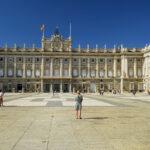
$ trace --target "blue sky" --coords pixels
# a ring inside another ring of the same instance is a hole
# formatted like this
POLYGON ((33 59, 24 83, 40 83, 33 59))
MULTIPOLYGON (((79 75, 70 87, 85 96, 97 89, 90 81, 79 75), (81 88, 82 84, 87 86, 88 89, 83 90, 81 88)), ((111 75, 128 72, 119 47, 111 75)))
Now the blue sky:
POLYGON ((112 48, 116 44, 117 46, 122 44, 126 47, 143 47, 147 44, 150 44, 150 1, 146 0, 0 0, 0 47, 4 47, 7 42, 9 47, 13 47, 15 42, 18 46, 22 47, 25 42, 27 47, 31 47, 34 42, 37 47, 41 47, 41 41, 42 33, 40 29, 42 24, 45 23, 45 37, 50 38, 54 32, 57 25, 59 26, 60 34, 62 34, 64 38, 68 38, 69 34, 69 23, 72 22, 72 32, 73 48, 76 48, 80 43, 82 48, 86 48, 88 43, 92 49, 97 43, 100 48, 106 44, 108 48, 112 48))

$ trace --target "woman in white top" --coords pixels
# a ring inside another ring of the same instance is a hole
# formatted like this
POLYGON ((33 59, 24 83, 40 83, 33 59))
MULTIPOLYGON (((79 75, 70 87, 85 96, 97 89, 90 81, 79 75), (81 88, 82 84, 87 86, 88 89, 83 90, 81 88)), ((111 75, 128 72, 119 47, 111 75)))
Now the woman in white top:
POLYGON ((0 90, 0 106, 3 106, 3 97, 4 93, 0 90))

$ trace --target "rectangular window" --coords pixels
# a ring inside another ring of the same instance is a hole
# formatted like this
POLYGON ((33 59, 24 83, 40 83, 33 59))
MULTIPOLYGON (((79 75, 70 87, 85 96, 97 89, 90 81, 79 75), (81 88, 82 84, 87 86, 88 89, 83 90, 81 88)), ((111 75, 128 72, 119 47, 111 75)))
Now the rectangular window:
POLYGON ((17 76, 20 77, 22 76, 22 70, 17 70, 17 76))
POLYGON ((36 70, 36 74, 35 72, 36 77, 40 77, 40 70, 36 70))
POLYGON ((78 70, 74 69, 73 72, 73 76, 76 77, 78 76, 78 70))
POLYGON ((112 71, 110 70, 108 70, 108 77, 112 77, 112 71))
POLYGON ((2 77, 4 75, 3 70, 4 69, 0 69, 0 77, 2 77))
POLYGON ((60 76, 59 70, 57 69, 58 70, 54 70, 54 76, 60 76))
POLYGON ((49 76, 50 74, 50 70, 46 69, 48 70, 45 70, 45 76, 49 76))
POLYGON ((121 75, 121 73, 119 69, 117 72, 117 76, 120 77, 121 75))
POLYGON ((141 69, 138 69, 138 77, 141 77, 142 75, 141 69))
POLYGON ((133 77, 133 70, 131 69, 129 69, 129 77, 133 77))
POLYGON ((100 77, 104 77, 104 71, 102 70, 100 70, 100 77))
POLYGON ((31 70, 27 70, 27 77, 30 77, 31 75, 31 70))
POLYGON ((68 76, 68 70, 66 68, 64 71, 64 76, 68 76))
POLYGON ((86 77, 86 70, 84 70, 86 69, 82 70, 82 77, 86 77))
POLYGON ((130 90, 134 90, 134 83, 130 83, 130 90))
POLYGON ((91 77, 95 77, 95 70, 91 70, 91 77))
POLYGON ((12 69, 8 69, 8 76, 11 77, 13 76, 13 70, 12 69))
POLYGON ((144 88, 143 83, 139 83, 138 86, 138 90, 142 90, 140 91, 144 90, 144 88))

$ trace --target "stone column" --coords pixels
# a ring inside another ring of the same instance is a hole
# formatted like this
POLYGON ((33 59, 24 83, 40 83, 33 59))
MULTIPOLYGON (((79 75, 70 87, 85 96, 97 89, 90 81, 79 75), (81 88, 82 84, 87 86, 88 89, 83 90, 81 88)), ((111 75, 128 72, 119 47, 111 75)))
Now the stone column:
POLYGON ((69 77, 72 77, 72 58, 70 58, 69 61, 69 77))
POLYGON ((61 57, 60 59, 60 77, 64 76, 63 75, 63 61, 61 57))
POLYGON ((4 76, 6 79, 7 75, 7 57, 5 57, 5 72, 4 76))
POLYGON ((79 74, 79 78, 81 78, 81 58, 79 58, 78 69, 79 74))
POLYGON ((32 78, 35 78, 35 58, 33 56, 32 60, 33 58, 32 63, 32 78))
POLYGON ((24 57, 23 60, 23 78, 26 78, 26 57, 24 57))
POLYGON ((116 63, 116 58, 114 58, 114 77, 116 77, 116 71, 117 69, 116 66, 117 68, 116 63))
POLYGON ((53 92, 53 84, 51 80, 50 88, 50 92, 53 92))
POLYGON ((43 76, 44 64, 44 59, 45 58, 41 57, 41 92, 43 92, 43 76))
POLYGON ((96 78, 99 78, 99 69, 98 58, 96 58, 96 78))
POLYGON ((72 92, 71 88, 72 90, 72 84, 70 79, 69 88, 69 92, 72 92))
POLYGON ((51 62, 50 71, 50 76, 53 77, 53 58, 51 58, 51 62))
POLYGON ((121 90, 120 88, 121 91, 121 95, 123 92, 123 77, 121 77, 121 81, 120 86, 121 90))
POLYGON ((16 78, 16 57, 14 57, 14 78, 16 78))
POLYGON ((105 78, 107 78, 107 58, 105 58, 105 78))
POLYGON ((128 79, 128 58, 126 56, 125 63, 126 69, 125 67, 126 72, 126 76, 128 79))
POLYGON ((125 72, 125 57, 123 56, 121 56, 121 77, 124 78, 125 72))
POLYGON ((87 77, 90 78, 90 58, 88 58, 88 65, 87 63, 88 68, 87 77))
POLYGON ((136 62, 136 58, 134 58, 134 78, 137 78, 137 72, 136 65, 137 67, 136 62))
POLYGON ((60 80, 60 93, 64 92, 62 90, 62 80, 60 80))

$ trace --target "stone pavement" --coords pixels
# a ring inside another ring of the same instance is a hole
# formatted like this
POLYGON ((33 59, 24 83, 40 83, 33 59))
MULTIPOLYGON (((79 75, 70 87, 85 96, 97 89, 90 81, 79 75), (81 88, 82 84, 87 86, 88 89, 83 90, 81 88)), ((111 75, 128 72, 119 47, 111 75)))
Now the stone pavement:
POLYGON ((134 97, 122 95, 118 96, 108 96, 110 95, 103 96, 88 94, 84 95, 83 113, 82 115, 83 119, 76 120, 73 106, 75 101, 73 101, 74 95, 72 94, 56 94, 54 97, 50 94, 46 93, 40 94, 31 93, 29 94, 6 94, 4 98, 5 102, 4 103, 5 107, 0 107, 0 150, 77 150, 126 150, 150 150, 150 107, 149 96, 141 95, 143 96, 134 97))

